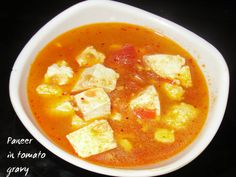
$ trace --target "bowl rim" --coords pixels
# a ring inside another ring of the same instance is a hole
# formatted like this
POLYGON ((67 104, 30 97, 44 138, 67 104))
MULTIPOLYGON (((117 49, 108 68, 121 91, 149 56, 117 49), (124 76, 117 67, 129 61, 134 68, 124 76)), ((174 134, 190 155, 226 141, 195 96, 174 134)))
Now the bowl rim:
POLYGON ((18 56, 15 62, 11 72, 9 84, 10 99, 14 109, 18 117, 25 127, 35 139, 39 142, 50 151, 57 156, 66 161, 74 165, 87 170, 98 173, 113 176, 134 176, 138 177, 160 175, 172 172, 184 166, 189 163, 197 157, 208 145, 211 141, 215 135, 220 125, 223 118, 227 103, 228 96, 229 90, 229 73, 227 65, 223 57, 217 49, 209 43, 200 37, 188 30, 168 20, 156 15, 143 10, 123 3, 106 0, 88 0, 76 4, 68 8, 56 16, 43 26, 28 42, 24 47, 18 56), (20 75, 21 75, 23 66, 22 61, 26 54, 32 52, 31 44, 35 42, 38 37, 42 36, 47 28, 51 27, 52 28, 54 24, 61 20, 66 14, 71 13, 80 7, 84 7, 97 4, 106 6, 107 5, 116 6, 120 8, 124 8, 132 10, 136 13, 143 13, 148 17, 157 19, 164 23, 168 25, 174 26, 179 29, 187 33, 203 43, 208 46, 210 50, 214 50, 216 57, 221 64, 220 66, 224 68, 225 85, 220 88, 222 88, 220 100, 217 102, 222 102, 218 106, 218 116, 213 125, 212 126, 212 130, 207 137, 206 142, 202 143, 202 147, 194 152, 189 153, 189 155, 175 163, 170 164, 159 168, 147 169, 123 169, 106 167, 90 163, 76 157, 73 157, 66 152, 55 145, 34 126, 25 112, 22 106, 19 94, 20 75))

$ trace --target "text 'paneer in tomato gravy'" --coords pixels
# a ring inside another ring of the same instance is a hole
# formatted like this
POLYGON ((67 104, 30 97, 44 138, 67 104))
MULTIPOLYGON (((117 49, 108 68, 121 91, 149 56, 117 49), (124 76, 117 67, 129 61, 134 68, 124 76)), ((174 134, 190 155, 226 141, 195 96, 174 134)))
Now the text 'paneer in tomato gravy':
POLYGON ((149 29, 134 25, 122 23, 99 23, 80 27, 64 33, 52 41, 39 52, 31 67, 28 80, 27 92, 32 112, 41 128, 51 140, 64 150, 87 161, 104 166, 117 167, 133 167, 157 163, 173 156, 188 146, 196 137, 204 124, 208 111, 208 91, 205 79, 199 67, 190 54, 173 41, 149 29))

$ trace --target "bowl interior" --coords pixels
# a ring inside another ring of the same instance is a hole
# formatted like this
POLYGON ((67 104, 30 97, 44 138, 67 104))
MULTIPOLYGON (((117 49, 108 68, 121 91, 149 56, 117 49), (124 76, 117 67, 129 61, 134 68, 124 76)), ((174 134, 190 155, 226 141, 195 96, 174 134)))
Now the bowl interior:
POLYGON ((91 1, 87 1, 75 5, 58 15, 37 32, 26 45, 20 54, 13 68, 10 81, 10 94, 13 106, 22 122, 33 136, 42 144, 55 154, 67 161, 75 165, 97 172, 105 174, 123 176, 137 176, 158 175, 173 171, 187 164, 201 153, 209 143, 215 134, 222 120, 227 101, 229 81, 228 70, 226 63, 220 53, 210 44, 196 35, 174 23, 147 12, 133 7, 116 2, 101 0, 95 0, 91 1), (114 169, 102 167, 85 162, 63 151, 50 141, 44 133, 38 126, 30 110, 27 98, 26 88, 26 84, 30 66, 38 52, 49 42, 62 33, 79 26, 99 22, 124 22, 143 26, 154 29, 155 31, 164 35, 175 41, 190 53, 196 60, 203 72, 207 81, 210 97, 210 107, 208 117, 202 130, 194 142, 183 151, 172 158, 157 165, 148 166, 136 169, 114 169))

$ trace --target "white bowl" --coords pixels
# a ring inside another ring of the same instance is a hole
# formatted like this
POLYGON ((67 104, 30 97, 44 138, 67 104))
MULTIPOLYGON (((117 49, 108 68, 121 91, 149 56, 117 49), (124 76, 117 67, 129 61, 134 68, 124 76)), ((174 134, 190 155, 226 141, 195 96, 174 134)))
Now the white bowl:
POLYGON ((58 15, 44 26, 33 36, 20 53, 15 63, 11 73, 10 82, 10 97, 14 108, 19 118, 27 129, 40 143, 57 156, 70 163, 81 168, 102 174, 114 176, 136 176, 134 177, 160 175, 168 173, 178 169, 189 163, 194 159, 205 149, 212 139, 217 131, 222 121, 227 102, 229 87, 229 74, 227 66, 222 56, 219 51, 206 41, 195 34, 176 24, 163 18, 137 8, 131 6, 116 2, 104 0, 92 0, 79 3, 69 8, 58 15), (139 25, 154 29, 156 31, 167 36, 178 43, 194 57, 201 68, 204 74, 207 79, 210 96, 210 106, 208 116, 203 128, 198 136, 193 143, 180 153, 173 157, 159 164, 140 168, 121 169, 115 168, 111 168, 95 165, 82 160, 64 151, 50 141, 37 124, 31 112, 27 98, 26 88, 28 75, 30 66, 38 52, 49 42, 62 33, 79 26, 97 22, 125 22, 139 25), (203 63, 206 67, 201 67, 203 63))

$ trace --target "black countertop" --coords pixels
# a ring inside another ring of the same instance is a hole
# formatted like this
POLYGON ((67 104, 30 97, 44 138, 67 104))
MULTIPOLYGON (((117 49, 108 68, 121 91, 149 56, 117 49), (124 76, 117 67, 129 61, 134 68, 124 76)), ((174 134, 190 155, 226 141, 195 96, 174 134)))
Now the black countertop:
MULTIPOLYGON (((22 138, 33 138, 19 120, 12 107, 10 102, 8 90, 10 71, 17 56, 23 47, 32 36, 47 22, 57 14, 79 1, 74 0, 28 1, 19 1, 15 2, 10 0, 0 4, 0 32, 1 36, 0 43, 0 79, 1 85, 0 106, 1 112, 0 117, 0 177, 6 176, 6 171, 8 167, 19 166, 24 166, 31 167, 27 177, 71 177, 94 176, 103 176, 76 167, 62 160, 54 155, 46 149, 35 140, 29 145, 10 145, 6 143, 7 137, 22 138), (35 152, 42 151, 48 155, 43 159, 15 159, 5 158, 10 151, 15 153, 19 151, 26 152, 35 152)), ((236 124, 236 109, 234 108, 236 104, 236 85, 235 81, 236 71, 235 44, 236 40, 235 36, 236 16, 236 4, 232 1, 223 0, 215 2, 200 0, 191 2, 191 1, 150 0, 120 0, 120 1, 143 9, 168 19, 192 31, 205 39, 215 46, 223 55, 229 67, 231 80, 229 100, 224 118, 219 130, 213 140, 203 153, 192 162, 184 167, 176 171, 163 176, 168 177, 197 177, 201 176, 216 177, 227 177, 236 176, 236 140, 235 136, 236 124)), ((18 176, 23 177, 24 173, 16 173, 9 175, 13 177, 18 176)))

